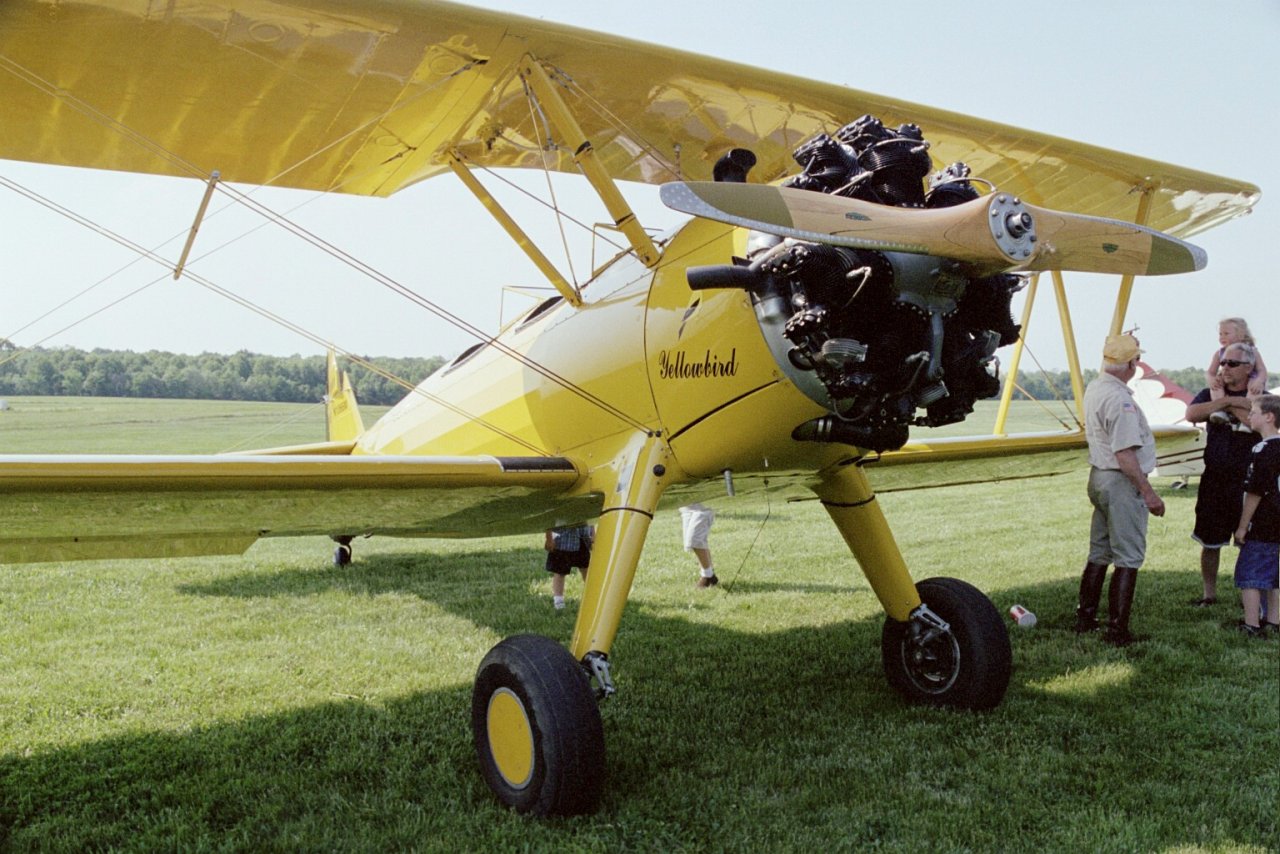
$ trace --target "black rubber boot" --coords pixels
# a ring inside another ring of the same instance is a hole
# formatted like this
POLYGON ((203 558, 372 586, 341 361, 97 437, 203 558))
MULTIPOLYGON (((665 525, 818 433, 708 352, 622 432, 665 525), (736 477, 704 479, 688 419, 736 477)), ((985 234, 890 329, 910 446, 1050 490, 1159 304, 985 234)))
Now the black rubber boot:
POLYGON ((1107 569, 1107 565, 1087 563, 1082 574, 1079 593, 1079 603, 1077 607, 1075 629, 1076 633, 1086 633, 1098 629, 1097 614, 1101 592, 1107 569))
POLYGON ((1105 639, 1110 644, 1121 647, 1128 646, 1137 639, 1129 632, 1129 622, 1138 571, 1136 568, 1116 566, 1113 573, 1109 591, 1109 607, 1105 639))

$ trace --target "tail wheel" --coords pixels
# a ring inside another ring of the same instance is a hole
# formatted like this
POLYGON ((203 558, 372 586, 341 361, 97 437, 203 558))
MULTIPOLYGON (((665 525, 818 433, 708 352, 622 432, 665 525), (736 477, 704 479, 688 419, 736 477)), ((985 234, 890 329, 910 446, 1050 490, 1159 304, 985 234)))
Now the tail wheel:
POLYGON ((477 672, 472 701, 472 730, 482 776, 500 801, 519 812, 538 816, 583 814, 594 811, 598 805, 604 778, 604 736, 598 706, 586 671, 562 645, 546 637, 520 634, 503 640, 486 655, 477 672))
POLYGON ((1007 628, 998 610, 982 592, 965 582, 950 578, 935 578, 918 582, 917 589, 923 603, 949 625, 949 630, 940 632, 920 631, 920 625, 887 619, 882 632, 882 649, 884 668, 889 681, 908 701, 973 709, 990 709, 1001 702, 1009 683, 1012 657, 1007 628))

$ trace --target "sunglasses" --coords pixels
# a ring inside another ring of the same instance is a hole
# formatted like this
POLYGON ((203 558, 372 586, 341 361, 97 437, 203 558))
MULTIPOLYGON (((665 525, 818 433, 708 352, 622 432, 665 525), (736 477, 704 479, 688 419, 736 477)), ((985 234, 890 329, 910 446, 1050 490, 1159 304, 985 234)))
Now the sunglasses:
POLYGON ((1237 360, 1225 359, 1221 361, 1221 365, 1231 368, 1238 367, 1244 365, 1250 365, 1253 363, 1237 360))

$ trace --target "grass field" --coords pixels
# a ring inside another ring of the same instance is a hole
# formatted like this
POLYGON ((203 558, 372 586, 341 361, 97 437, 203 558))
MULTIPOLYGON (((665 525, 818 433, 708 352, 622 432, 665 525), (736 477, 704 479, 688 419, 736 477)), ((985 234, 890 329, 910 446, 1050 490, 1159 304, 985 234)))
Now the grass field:
MULTIPOLYGON (((1004 705, 985 715, 907 707, 886 686, 879 656, 881 609, 817 502, 782 504, 751 496, 720 499, 712 543, 722 587, 695 592, 693 560, 680 549, 678 519, 655 519, 613 656, 619 696, 603 705, 609 774, 602 810, 594 816, 541 823, 498 808, 475 770, 468 720, 471 679, 484 652, 504 636, 531 631, 567 641, 581 581, 569 580, 570 610, 554 613, 537 540, 356 541, 356 563, 336 570, 326 538, 261 542, 243 557, 0 567, 0 850, 823 851, 827 850, 1280 851, 1280 643, 1248 640, 1223 627, 1239 615, 1233 603, 1198 611, 1185 603, 1198 593, 1197 552, 1189 538, 1195 490, 1163 490, 1169 514, 1152 522, 1149 562, 1140 575, 1133 627, 1146 640, 1122 651, 1069 630, 1089 514, 1081 475, 881 496, 915 577, 954 575, 982 587, 1002 610, 1021 602, 1040 616, 1037 628, 1013 631, 1014 675, 1004 705)), ((210 451, 323 439, 319 411, 288 405, 18 398, 0 416, 0 453, 48 451, 210 451)))

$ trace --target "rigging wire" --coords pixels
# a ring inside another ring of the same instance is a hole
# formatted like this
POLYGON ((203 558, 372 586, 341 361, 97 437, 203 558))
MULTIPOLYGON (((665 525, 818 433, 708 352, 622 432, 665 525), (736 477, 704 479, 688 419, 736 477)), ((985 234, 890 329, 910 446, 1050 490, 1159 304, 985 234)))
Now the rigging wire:
MULTIPOLYGON (((8 334, 6 338, 10 341, 31 327, 52 316, 97 288, 105 284, 142 260, 141 256, 135 256, 132 260, 90 285, 84 288, 8 334)), ((34 347, 88 319, 115 303, 110 304, 39 340, 34 347)), ((9 186, 8 180, 0 176, 5 186, 9 186)), ((158 249, 172 240, 171 238, 155 248, 158 249)), ((143 287, 145 288, 162 280, 158 279, 143 287)), ((4 365, 9 359, 0 360, 0 366, 4 365)), ((24 347, 14 352, 21 352, 29 348, 24 347)))
POLYGON ((766 525, 770 521, 772 512, 771 499, 768 490, 768 477, 761 480, 766 501, 766 512, 747 550, 732 577, 726 581, 725 587, 726 593, 731 593, 735 589, 737 580, 762 534, 766 525))
MULTIPOLYGON (((192 271, 188 270, 185 274, 191 281, 327 349, 331 349, 364 368, 425 398, 538 454, 546 456, 549 452, 437 396, 425 391, 371 362, 324 339, 320 336, 272 312, 192 271)), ((0 183, 11 188, 55 212, 170 270, 174 265, 158 254, 100 225, 53 201, 0 176, 0 183)), ((167 273, 138 289, 142 290, 169 277, 167 273)), ((115 302, 128 298, 132 293, 115 302)))
POLYGON ((391 277, 348 253, 234 188, 221 183, 217 189, 241 201, 245 206, 375 282, 407 299, 472 336, 485 345, 493 348, 554 383, 641 432, 649 433, 649 427, 624 411, 514 348, 493 335, 489 334, 391 277))
MULTIPOLYGON (((156 145, 152 145, 145 136, 133 133, 129 128, 5 56, 0 54, 0 67, 42 92, 66 103, 83 115, 118 132, 165 160, 181 167, 195 177, 207 177, 197 167, 156 145)), ((323 146, 279 173, 261 186, 270 186, 308 162, 362 132, 392 113, 425 96, 454 77, 471 69, 475 63, 468 63, 405 101, 323 146)), ((8 335, 8 340, 63 309, 143 260, 144 255, 138 254, 134 259, 50 309, 8 335)), ((161 277, 38 340, 33 346, 38 346, 106 310, 150 286, 163 281, 161 277)), ((198 255, 191 263, 204 259, 267 226, 269 221, 265 222, 198 255)), ((329 191, 309 197, 289 210, 291 214, 335 189, 340 189, 371 171, 372 167, 363 174, 352 175, 329 191)), ((235 205, 235 200, 231 200, 205 218, 210 221, 235 205)), ((152 249, 156 251, 187 233, 188 229, 184 228, 152 249)), ((0 361, 0 366, 17 358, 30 347, 14 350, 9 357, 0 361)), ((16 183, 5 179, 5 186, 25 195, 16 183)), ((406 385, 406 380, 396 379, 399 384, 406 385)), ((256 193, 261 187, 250 192, 256 193)))
POLYGON ((467 160, 474 168, 484 172, 488 176, 506 185, 514 191, 522 194, 529 199, 549 210, 557 213, 560 217, 577 226, 586 232, 608 243, 619 251, 630 251, 630 247, 609 237, 607 233, 603 233, 579 219, 561 210, 557 210, 543 199, 508 178, 488 167, 482 166, 468 160, 464 153, 457 152, 460 159, 467 160))
POLYGON ((563 81, 566 87, 577 93, 607 125, 625 133, 628 140, 632 142, 672 176, 673 180, 685 180, 678 163, 672 163, 661 151, 658 145, 649 141, 574 79, 564 68, 552 65, 552 72, 563 81))
POLYGON ((1069 423, 1049 409, 1044 402, 1033 396, 1015 382, 1015 386, 1030 400, 1035 402, 1066 429, 1072 429, 1072 425, 1078 429, 1083 427, 1075 411, 1060 393, 1051 378, 1034 353, 1024 340, 1024 350, 1030 357, 1035 364, 1053 395, 1055 400, 1061 403, 1063 407, 1068 413, 1069 423))
POLYGON ((550 144, 551 130, 547 119, 535 94, 530 88, 527 81, 521 80, 529 109, 530 120, 541 154, 539 158, 556 224, 560 235, 562 247, 575 289, 581 291, 574 266, 560 209, 549 170, 546 164, 546 152, 553 149, 550 144), (542 138, 545 130, 547 134, 547 139, 542 138))
POLYGON ((223 454, 232 453, 247 446, 251 447, 250 442, 256 443, 258 438, 271 435, 305 418, 309 418, 319 409, 323 409, 325 405, 322 401, 301 407, 292 415, 283 421, 271 425, 256 433, 244 438, 235 444, 218 452, 223 454))
MULTIPOLYGON (((649 432, 649 427, 639 420, 481 330, 428 299, 341 250, 258 202, 245 193, 221 184, 218 189, 271 222, 280 226, 370 278, 415 303, 421 307, 553 382, 641 432, 649 432)), ((0 56, 0 66, 31 85, 123 136, 135 144, 196 177, 205 177, 205 172, 162 146, 45 80, 7 57, 0 56)), ((474 67, 468 64, 447 77, 357 129, 362 130, 419 98, 447 80, 474 67)), ((358 131, 354 130, 283 171, 272 182, 309 160, 358 131)))

